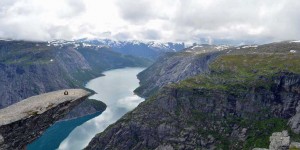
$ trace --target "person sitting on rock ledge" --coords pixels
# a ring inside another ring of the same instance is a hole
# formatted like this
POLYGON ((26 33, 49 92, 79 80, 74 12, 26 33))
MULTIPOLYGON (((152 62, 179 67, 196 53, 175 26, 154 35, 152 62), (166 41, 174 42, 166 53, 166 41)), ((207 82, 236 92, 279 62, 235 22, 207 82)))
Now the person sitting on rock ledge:
POLYGON ((64 95, 68 95, 68 91, 64 91, 64 95))

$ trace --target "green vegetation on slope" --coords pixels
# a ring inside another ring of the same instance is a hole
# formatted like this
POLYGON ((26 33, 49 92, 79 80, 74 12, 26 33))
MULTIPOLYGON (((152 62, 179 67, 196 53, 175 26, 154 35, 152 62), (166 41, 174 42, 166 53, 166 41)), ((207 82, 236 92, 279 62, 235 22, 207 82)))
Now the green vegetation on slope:
POLYGON ((200 88, 211 89, 224 90, 228 92, 232 92, 237 93, 246 91, 250 88, 260 87, 268 89, 272 86, 272 77, 281 72, 292 72, 300 75, 300 67, 298 66, 300 63, 300 59, 299 55, 291 54, 283 55, 285 54, 248 54, 246 55, 226 55, 219 58, 210 65, 211 71, 210 75, 200 75, 186 80, 175 86, 190 88, 200 88))
POLYGON ((41 45, 28 48, 20 47, 14 47, 11 49, 7 49, 4 47, 1 49, 0 50, 1 55, 0 60, 0 62, 7 64, 19 64, 23 65, 40 64, 47 64, 52 62, 50 60, 53 58, 54 54, 53 50, 51 47, 47 47, 45 44, 41 44, 41 45))

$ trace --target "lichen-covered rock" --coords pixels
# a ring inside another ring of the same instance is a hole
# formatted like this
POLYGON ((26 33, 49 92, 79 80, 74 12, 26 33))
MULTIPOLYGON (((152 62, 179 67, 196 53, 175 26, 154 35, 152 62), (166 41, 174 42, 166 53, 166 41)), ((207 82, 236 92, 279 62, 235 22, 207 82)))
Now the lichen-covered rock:
POLYGON ((289 147, 290 149, 295 150, 300 150, 300 143, 298 142, 291 142, 290 146, 289 147))
POLYGON ((300 143, 298 142, 291 142, 290 140, 290 136, 288 135, 288 131, 285 130, 281 132, 275 132, 270 136, 270 140, 269 149, 263 148, 255 148, 251 150, 299 150, 300 148, 300 143))
POLYGON ((270 138, 270 142, 269 149, 272 150, 287 150, 289 148, 290 142, 290 136, 289 136, 287 131, 283 131, 281 132, 277 132, 273 133, 271 137, 270 138))
POLYGON ((170 145, 162 145, 158 146, 155 150, 174 150, 174 148, 170 145))

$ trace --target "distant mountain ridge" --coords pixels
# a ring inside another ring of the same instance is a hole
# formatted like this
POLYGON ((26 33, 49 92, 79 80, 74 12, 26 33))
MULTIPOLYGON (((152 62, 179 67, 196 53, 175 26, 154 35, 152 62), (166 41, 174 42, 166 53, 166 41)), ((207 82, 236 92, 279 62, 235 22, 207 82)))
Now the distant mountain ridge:
POLYGON ((93 39, 83 38, 85 39, 71 40, 73 41, 60 40, 48 41, 49 45, 58 46, 72 45, 76 47, 81 45, 87 47, 108 47, 112 49, 114 51, 124 54, 130 55, 147 58, 150 59, 155 59, 159 57, 162 54, 166 52, 174 52, 179 51, 185 48, 185 44, 183 43, 168 42, 166 43, 152 41, 148 42, 138 41, 139 40, 124 41, 120 41, 108 39, 93 39))

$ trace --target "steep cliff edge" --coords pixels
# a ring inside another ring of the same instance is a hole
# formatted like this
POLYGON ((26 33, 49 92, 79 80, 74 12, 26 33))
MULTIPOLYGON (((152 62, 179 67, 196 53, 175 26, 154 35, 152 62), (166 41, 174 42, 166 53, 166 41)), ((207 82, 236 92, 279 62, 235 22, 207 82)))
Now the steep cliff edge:
POLYGON ((172 83, 176 83, 187 78, 200 74, 209 73, 209 64, 216 59, 219 55, 223 53, 222 50, 227 48, 219 46, 203 45, 200 46, 195 46, 185 49, 181 52, 175 53, 168 53, 160 58, 152 65, 145 70, 138 74, 138 78, 140 81, 140 86, 134 92, 143 97, 148 97, 152 94, 156 92, 161 88, 166 85, 172 83))
POLYGON ((20 149, 24 148, 27 144, 31 142, 37 138, 50 126, 55 122, 63 117, 71 110, 80 103, 84 101, 91 93, 81 89, 67 89, 69 95, 64 95, 64 90, 56 91, 35 96, 26 99, 21 101, 6 108, 0 110, 0 149, 20 149))
POLYGON ((97 113, 101 113, 106 109, 107 105, 101 101, 92 99, 87 99, 75 107, 63 118, 60 121, 68 120, 73 119, 80 117, 97 113))
POLYGON ((269 136, 274 132, 278 132, 284 130, 288 130, 293 141, 300 141, 299 131, 300 83, 300 54, 299 56, 300 45, 292 43, 277 43, 269 45, 230 49, 220 56, 209 65, 210 72, 194 76, 174 84, 170 84, 162 88, 157 94, 153 95, 139 105, 136 109, 122 117, 119 121, 112 125, 103 132, 96 135, 86 149, 156 149, 158 150, 165 149, 251 149, 257 147, 267 148, 269 145, 269 136), (291 48, 297 52, 290 52, 291 48))

